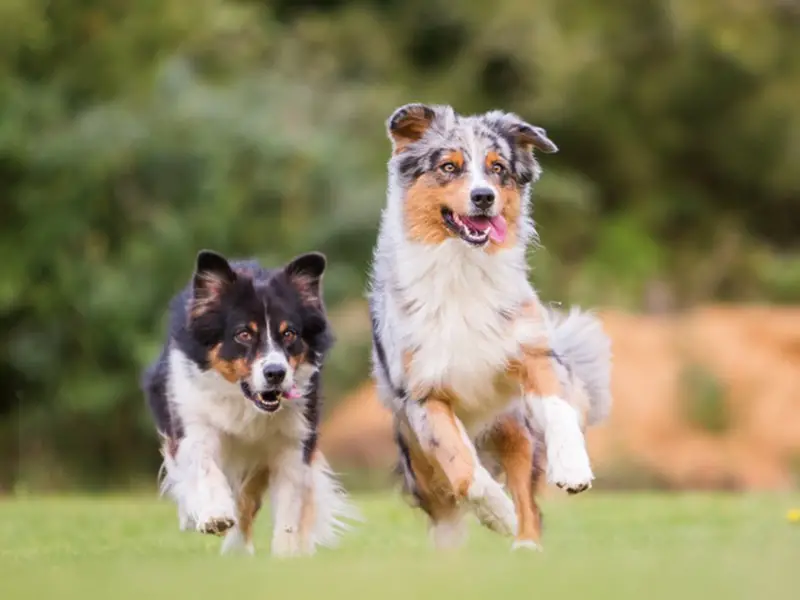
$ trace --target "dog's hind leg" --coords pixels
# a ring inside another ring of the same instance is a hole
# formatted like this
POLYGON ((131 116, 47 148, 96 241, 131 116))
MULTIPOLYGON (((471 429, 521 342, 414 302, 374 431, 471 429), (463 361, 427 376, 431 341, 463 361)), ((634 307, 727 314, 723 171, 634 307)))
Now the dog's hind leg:
POLYGON ((518 526, 513 503, 499 484, 479 461, 476 450, 466 431, 446 400, 432 393, 424 402, 407 401, 405 407, 406 424, 411 433, 410 437, 430 463, 438 476, 444 480, 457 503, 466 502, 483 524, 494 531, 506 535, 514 535, 518 526))
POLYGON ((268 487, 269 479, 269 473, 267 469, 261 469, 249 475, 242 484, 237 497, 237 514, 238 522, 233 528, 229 530, 224 540, 221 552, 225 554, 242 552, 252 555, 255 551, 252 539, 253 533, 253 525, 257 514, 261 507, 264 493, 268 487))
POLYGON ((301 553, 307 555, 314 554, 318 546, 334 547, 338 544, 340 535, 351 528, 349 521, 362 521, 359 511, 350 502, 346 493, 330 468, 323 454, 317 449, 309 456, 307 485, 302 490, 299 531, 301 553))
POLYGON ((487 436, 487 447, 501 466, 506 475, 507 486, 513 498, 519 525, 513 548, 541 549, 541 514, 535 499, 536 486, 538 482, 538 472, 534 466, 535 452, 533 434, 527 429, 522 421, 512 415, 502 419, 487 436))
POLYGON ((300 531, 301 514, 306 493, 306 489, 310 484, 310 470, 302 459, 302 449, 292 449, 283 452, 277 463, 271 476, 270 489, 270 497, 273 521, 273 533, 271 549, 273 555, 281 557, 300 556, 303 551, 301 546, 300 531))

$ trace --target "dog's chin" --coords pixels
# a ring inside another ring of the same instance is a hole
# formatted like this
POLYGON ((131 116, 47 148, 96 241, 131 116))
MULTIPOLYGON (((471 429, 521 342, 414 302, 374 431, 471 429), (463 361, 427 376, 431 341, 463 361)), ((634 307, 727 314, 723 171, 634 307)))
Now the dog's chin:
POLYGON ((507 232, 507 226, 505 218, 501 216, 481 215, 460 215, 446 207, 442 207, 441 212, 443 223, 449 231, 471 246, 478 248, 484 247, 491 241, 498 243, 504 243, 507 232))
POLYGON ((257 410, 267 413, 275 413, 281 408, 282 404, 283 395, 281 391, 277 389, 263 392, 254 392, 246 382, 242 381, 240 386, 244 395, 254 406, 257 410))

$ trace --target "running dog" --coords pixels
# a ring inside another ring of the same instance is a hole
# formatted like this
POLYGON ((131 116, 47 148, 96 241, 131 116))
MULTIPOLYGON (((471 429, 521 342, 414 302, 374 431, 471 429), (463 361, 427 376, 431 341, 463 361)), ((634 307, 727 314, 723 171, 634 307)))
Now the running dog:
POLYGON ((269 489, 273 519, 272 554, 280 556, 309 555, 320 545, 334 545, 348 518, 356 515, 316 445, 320 407, 320 370, 332 340, 320 290, 327 259, 317 252, 299 256, 282 268, 267 270, 254 261, 230 262, 215 252, 200 251, 191 283, 171 301, 169 332, 159 359, 144 375, 143 387, 163 444, 162 491, 172 497, 178 507, 180 528, 226 536, 221 550, 253 553, 252 526, 265 492, 269 489))
POLYGON ((535 238, 529 194, 541 171, 533 150, 551 154, 558 150, 545 131, 508 112, 494 111, 474 116, 459 116, 451 107, 411 104, 398 108, 387 121, 388 134, 392 144, 387 198, 374 255, 369 296, 373 328, 374 373, 380 398, 393 413, 405 487, 430 518, 433 540, 439 548, 462 543, 464 508, 470 508, 487 528, 516 538, 513 547, 541 548, 541 517, 534 495, 541 475, 572 494, 589 489, 594 478, 584 439, 585 428, 603 420, 610 410, 610 343, 597 319, 575 308, 564 316, 544 306, 527 278, 526 250, 535 238), (492 474, 503 474, 513 501, 492 474))

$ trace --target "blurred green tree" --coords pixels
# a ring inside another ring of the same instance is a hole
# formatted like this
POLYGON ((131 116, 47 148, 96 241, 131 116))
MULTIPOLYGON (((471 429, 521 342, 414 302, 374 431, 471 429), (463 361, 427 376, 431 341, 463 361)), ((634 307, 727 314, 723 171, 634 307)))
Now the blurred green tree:
POLYGON ((800 6, 795 2, 744 3, 733 0, 557 0, 451 4, 435 0, 241 1, 229 0, 82 0, 70 3, 12 0, 0 4, 0 214, 0 488, 123 484, 155 469, 158 457, 137 381, 161 341, 166 300, 188 279, 194 255, 202 246, 273 263, 314 247, 331 255, 326 301, 344 327, 326 381, 332 399, 367 374, 368 336, 347 315, 358 313, 383 192, 388 148, 382 123, 396 105, 410 101, 453 103, 461 113, 502 107, 546 127, 563 151, 543 159, 545 174, 534 195, 543 248, 531 255, 537 284, 547 299, 642 308, 652 283, 665 284, 677 307, 711 299, 797 302, 800 291, 800 6))

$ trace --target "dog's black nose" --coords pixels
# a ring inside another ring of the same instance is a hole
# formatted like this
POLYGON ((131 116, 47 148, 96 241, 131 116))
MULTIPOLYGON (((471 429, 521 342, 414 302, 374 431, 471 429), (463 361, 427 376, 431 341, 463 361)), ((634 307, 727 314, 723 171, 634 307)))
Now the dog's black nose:
POLYGON ((471 200, 475 207, 481 210, 487 210, 493 205, 495 197, 493 190, 486 188, 477 188, 471 191, 471 200))
POLYGON ((263 373, 268 384, 274 386, 282 383, 286 375, 286 371, 285 367, 279 364, 269 364, 264 367, 263 373))

